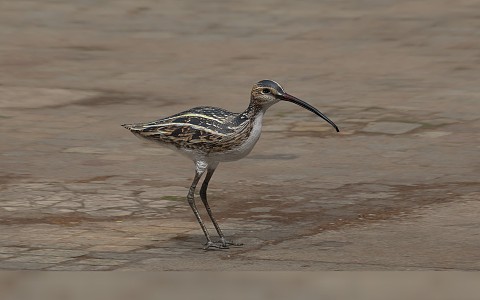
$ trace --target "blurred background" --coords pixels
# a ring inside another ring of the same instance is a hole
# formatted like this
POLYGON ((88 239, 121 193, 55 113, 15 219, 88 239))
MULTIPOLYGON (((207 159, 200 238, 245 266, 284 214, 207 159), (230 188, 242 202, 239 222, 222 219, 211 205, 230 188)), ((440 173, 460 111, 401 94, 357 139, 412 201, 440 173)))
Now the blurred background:
POLYGON ((479 122, 480 3, 476 1, 395 1, 383 0, 307 1, 46 1, 0 1, 0 270, 441 270, 480 270, 479 201, 479 122), (218 106, 238 113, 247 107, 252 84, 263 79, 277 80, 289 93, 309 102, 330 117, 341 128, 339 134, 311 113, 289 103, 278 104, 267 111, 262 137, 248 158, 220 165, 209 188, 211 206, 227 235, 246 245, 242 248, 208 252, 201 250, 204 237, 185 199, 194 172, 189 160, 167 149, 141 143, 119 124, 150 121, 200 105, 218 106))

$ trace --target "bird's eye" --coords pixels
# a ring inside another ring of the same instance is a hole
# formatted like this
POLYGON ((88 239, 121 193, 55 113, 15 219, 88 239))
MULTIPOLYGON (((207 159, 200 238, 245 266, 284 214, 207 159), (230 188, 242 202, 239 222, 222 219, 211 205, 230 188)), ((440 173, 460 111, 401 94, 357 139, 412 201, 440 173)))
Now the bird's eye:
POLYGON ((265 89, 262 90, 262 93, 265 94, 269 94, 270 92, 270 90, 265 88, 265 89))

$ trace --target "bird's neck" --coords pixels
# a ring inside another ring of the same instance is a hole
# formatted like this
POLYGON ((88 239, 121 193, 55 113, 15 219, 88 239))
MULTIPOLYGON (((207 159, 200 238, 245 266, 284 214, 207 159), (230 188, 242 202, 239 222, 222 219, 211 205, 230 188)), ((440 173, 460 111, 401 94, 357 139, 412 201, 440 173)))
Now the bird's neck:
POLYGON ((264 114, 266 110, 266 107, 255 102, 251 101, 244 113, 246 113, 250 118, 254 118, 256 116, 260 114, 264 114))
POLYGON ((261 116, 265 113, 266 109, 266 108, 256 103, 252 102, 250 102, 250 103, 246 110, 238 115, 237 119, 239 123, 243 123, 245 121, 252 121, 256 119, 256 117, 261 116))

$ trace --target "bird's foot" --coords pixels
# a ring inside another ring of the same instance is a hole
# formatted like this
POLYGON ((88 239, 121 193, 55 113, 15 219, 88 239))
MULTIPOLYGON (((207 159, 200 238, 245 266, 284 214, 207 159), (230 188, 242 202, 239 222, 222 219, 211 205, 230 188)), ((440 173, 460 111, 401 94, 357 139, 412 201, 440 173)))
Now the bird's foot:
POLYGON ((222 245, 223 246, 228 248, 228 246, 234 246, 239 247, 245 245, 242 243, 237 243, 233 241, 228 240, 224 238, 221 238, 221 240, 215 242, 222 245))
POLYGON ((216 250, 229 249, 229 248, 228 244, 224 244, 219 242, 216 242, 208 241, 205 245, 203 249, 206 250, 216 250))
POLYGON ((245 245, 242 243, 238 243, 233 241, 227 240, 224 238, 221 239, 221 240, 213 242, 212 241, 208 241, 205 245, 204 250, 216 250, 229 249, 231 245, 232 246, 239 247, 245 245))

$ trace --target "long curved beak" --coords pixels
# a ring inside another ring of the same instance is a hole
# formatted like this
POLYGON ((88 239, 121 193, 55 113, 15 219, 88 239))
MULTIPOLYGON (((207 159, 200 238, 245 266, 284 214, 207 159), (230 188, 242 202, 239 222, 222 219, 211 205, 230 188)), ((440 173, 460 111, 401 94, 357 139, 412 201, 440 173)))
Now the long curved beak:
POLYGON ((295 97, 287 93, 284 93, 280 95, 280 99, 282 100, 291 102, 300 106, 314 113, 323 119, 336 129, 336 131, 339 132, 337 125, 321 112, 317 109, 306 102, 295 97))

